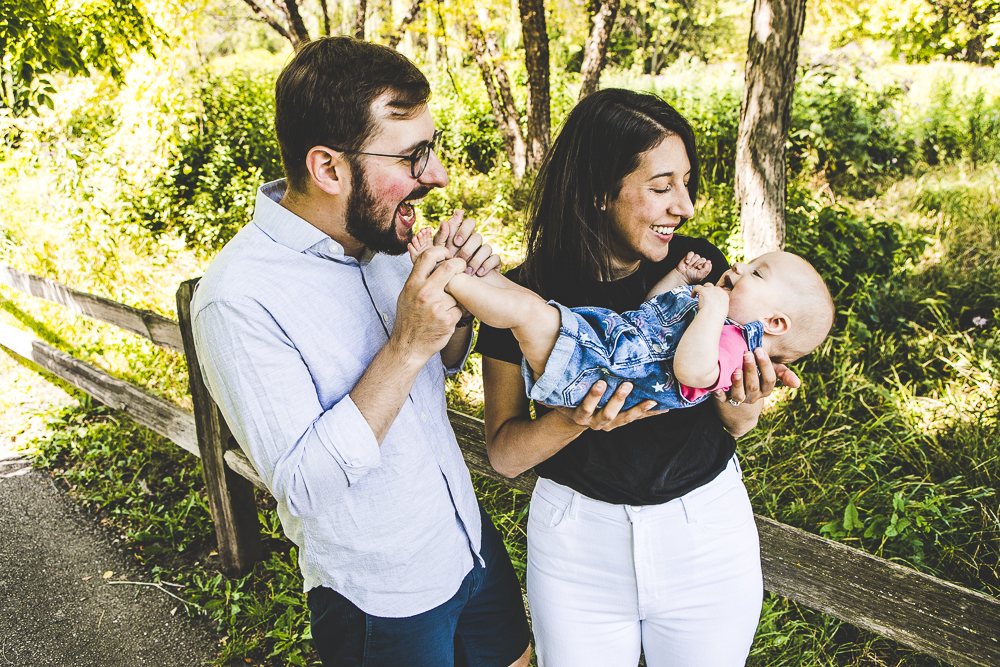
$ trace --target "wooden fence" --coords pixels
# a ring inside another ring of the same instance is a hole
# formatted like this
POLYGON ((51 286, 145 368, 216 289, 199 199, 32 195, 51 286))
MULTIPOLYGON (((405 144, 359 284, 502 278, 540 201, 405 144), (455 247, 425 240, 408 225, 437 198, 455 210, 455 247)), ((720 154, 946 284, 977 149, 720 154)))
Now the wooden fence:
MULTIPOLYGON (((156 314, 71 289, 59 283, 0 266, 0 282, 21 292, 66 306, 75 312, 119 326, 187 356, 190 388, 195 409, 192 413, 56 349, 23 330, 0 324, 0 345, 39 366, 201 458, 223 569, 233 575, 248 571, 260 556, 260 532, 252 486, 267 490, 246 456, 237 448, 214 401, 210 397, 200 375, 190 327, 190 303, 196 279, 181 284, 177 292, 178 323, 156 314)), ((955 666, 1000 666, 1000 601, 761 516, 756 516, 760 537, 765 588, 805 606, 882 635, 955 666)), ((451 422, 469 468, 475 473, 499 480, 525 492, 530 492, 536 479, 530 472, 512 480, 499 476, 487 463, 483 421, 449 410, 451 422)))

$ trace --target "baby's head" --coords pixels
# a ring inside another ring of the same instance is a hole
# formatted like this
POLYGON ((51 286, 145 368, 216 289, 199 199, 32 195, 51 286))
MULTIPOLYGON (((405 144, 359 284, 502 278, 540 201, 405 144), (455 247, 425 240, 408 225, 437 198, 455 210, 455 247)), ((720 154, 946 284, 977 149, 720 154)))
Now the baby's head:
POLYGON ((771 358, 784 363, 793 361, 809 353, 821 344, 829 332, 834 318, 834 307, 829 291, 820 275, 807 261, 791 253, 779 251, 765 254, 748 263, 737 263, 720 278, 718 286, 729 292, 729 318, 743 325, 759 319, 764 324, 765 348, 771 358))

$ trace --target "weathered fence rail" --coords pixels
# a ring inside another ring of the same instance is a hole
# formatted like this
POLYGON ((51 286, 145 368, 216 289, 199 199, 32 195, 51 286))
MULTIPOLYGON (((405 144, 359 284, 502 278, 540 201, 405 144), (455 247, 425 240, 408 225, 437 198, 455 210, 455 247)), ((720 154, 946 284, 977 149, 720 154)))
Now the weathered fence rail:
MULTIPOLYGON (((267 489, 245 455, 236 448, 227 427, 200 376, 190 328, 190 302, 196 280, 184 282, 177 291, 179 323, 159 315, 71 289, 52 281, 0 266, 0 284, 67 306, 74 311, 119 326, 187 356, 194 413, 111 376, 102 370, 59 351, 30 334, 6 325, 0 325, 0 345, 118 410, 202 459, 208 495, 224 568, 233 574, 247 571, 260 556, 259 527, 252 487, 267 489)), ((765 588, 791 600, 892 639, 954 666, 1000 666, 1000 600, 978 593, 758 515, 765 588)), ((472 471, 530 493, 536 478, 530 472, 510 481, 491 469, 486 453, 483 421, 449 410, 450 419, 466 461, 472 471)))

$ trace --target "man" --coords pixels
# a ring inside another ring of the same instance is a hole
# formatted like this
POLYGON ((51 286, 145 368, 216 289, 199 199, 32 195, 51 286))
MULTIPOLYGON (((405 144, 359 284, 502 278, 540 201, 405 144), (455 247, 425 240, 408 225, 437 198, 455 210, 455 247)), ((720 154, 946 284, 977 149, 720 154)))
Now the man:
POLYGON ((455 300, 442 290, 450 277, 463 269, 482 276, 500 263, 460 211, 440 228, 433 247, 412 264, 405 252, 415 218, 413 203, 449 180, 434 151, 437 134, 427 106, 430 89, 425 77, 397 51, 348 38, 326 38, 305 45, 284 69, 277 81, 275 127, 287 179, 262 186, 257 196, 254 218, 218 255, 199 284, 192 308, 195 338, 205 380, 238 441, 277 500, 282 527, 296 545, 309 599, 313 638, 324 665, 441 666, 455 665, 527 666, 529 635, 519 586, 500 536, 475 499, 470 477, 446 415, 444 376, 461 368, 470 345, 470 328, 455 300))

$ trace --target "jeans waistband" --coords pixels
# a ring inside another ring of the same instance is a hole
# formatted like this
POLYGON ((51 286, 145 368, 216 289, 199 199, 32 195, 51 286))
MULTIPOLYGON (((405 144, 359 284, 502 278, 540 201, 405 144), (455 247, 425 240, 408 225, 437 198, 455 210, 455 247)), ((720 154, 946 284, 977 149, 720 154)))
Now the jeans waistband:
POLYGON ((680 497, 661 504, 637 506, 608 503, 588 497, 568 487, 545 478, 539 478, 533 493, 541 495, 558 506, 566 507, 569 516, 574 517, 579 510, 615 518, 636 512, 656 516, 687 515, 689 519, 693 518, 696 508, 710 503, 737 486, 742 485, 742 473, 735 454, 725 468, 716 478, 680 497))

